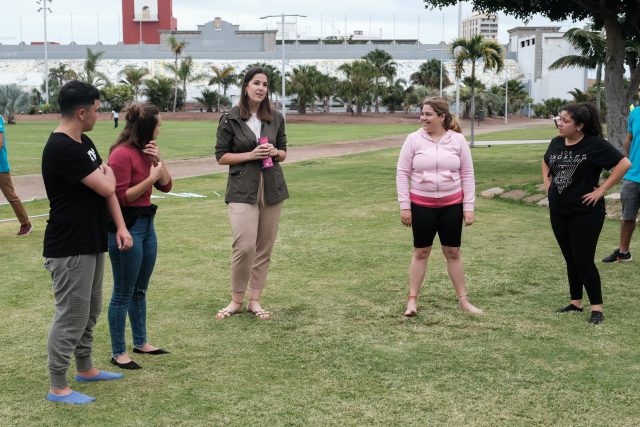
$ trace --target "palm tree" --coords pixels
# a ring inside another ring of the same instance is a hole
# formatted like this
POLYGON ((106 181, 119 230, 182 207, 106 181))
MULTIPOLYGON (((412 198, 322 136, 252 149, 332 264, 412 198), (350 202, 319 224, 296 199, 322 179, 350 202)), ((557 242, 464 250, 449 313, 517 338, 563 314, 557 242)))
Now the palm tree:
MULTIPOLYGON (((421 85, 432 88, 440 88, 440 83, 441 61, 434 58, 421 64, 418 71, 411 74, 410 79, 412 84, 421 85)), ((447 72, 443 67, 442 72, 442 87, 450 86, 452 83, 447 72)))
POLYGON ((361 116, 362 112, 363 106, 369 95, 370 90, 376 75, 376 70, 370 63, 364 60, 357 60, 350 63, 343 63, 338 69, 346 75, 347 80, 351 86, 351 90, 356 106, 356 114, 361 116))
POLYGON ((509 112, 514 113, 521 111, 528 99, 528 92, 522 82, 515 79, 511 79, 507 81, 508 100, 509 112))
POLYGON ((0 85, 0 114, 6 115, 8 124, 15 124, 15 114, 28 109, 30 98, 28 93, 24 91, 16 84, 9 84, 7 85, 0 85))
POLYGON ((89 48, 87 48, 87 57, 84 63, 83 68, 84 71, 78 74, 78 79, 85 83, 98 87, 109 84, 109 79, 104 73, 97 71, 97 64, 105 52, 101 51, 94 52, 89 48))
POLYGON ((588 91, 584 91, 584 92, 577 88, 575 88, 572 90, 567 92, 573 96, 575 102, 592 102, 593 100, 592 95, 588 91))
POLYGON ((385 93, 382 100, 388 111, 392 113, 402 108, 402 106, 405 96, 405 87, 406 83, 407 83, 405 79, 398 79, 392 84, 385 88, 385 93))
MULTIPOLYGON (((171 50, 175 55, 174 66, 177 71, 178 68, 178 59, 182 52, 186 47, 188 43, 187 41, 178 41, 173 35, 168 38, 168 42, 171 50)), ((176 72, 174 83, 174 102, 172 111, 175 112, 177 104, 178 94, 178 76, 176 72)))
POLYGON ((139 99, 139 95, 140 87, 143 82, 145 77, 149 74, 149 69, 142 67, 138 67, 134 65, 128 65, 120 72, 121 82, 130 86, 132 89, 136 103, 139 99))
POLYGON ((174 83, 170 78, 163 76, 156 76, 146 80, 143 83, 142 94, 148 98, 148 101, 157 106, 160 111, 169 111, 174 103, 172 98, 173 94, 174 83))
POLYGON ((218 90, 222 92, 225 97, 227 91, 230 86, 236 86, 238 77, 235 72, 235 67, 231 66, 225 66, 224 68, 220 68, 216 66, 211 66, 210 69, 216 74, 209 80, 209 85, 218 84, 218 90))
MULTIPOLYGON (((193 57, 188 56, 181 60, 180 60, 177 68, 172 64, 165 64, 165 68, 171 71, 175 77, 174 84, 179 81, 182 85, 182 92, 186 97, 187 89, 187 84, 190 83, 201 80, 207 76, 203 74, 194 74, 193 57)), ((177 97, 174 101, 174 113, 177 103, 177 97)), ((178 96, 176 91, 174 96, 178 96)))
POLYGON ((606 60, 606 41, 603 32, 595 29, 592 24, 591 29, 571 28, 562 37, 579 52, 579 55, 570 55, 564 56, 558 59, 549 66, 550 70, 576 67, 596 70, 596 80, 595 85, 597 89, 596 96, 596 106, 600 110, 600 91, 602 83, 602 72, 603 66, 606 60))
POLYGON ((316 94, 317 87, 320 79, 321 74, 315 66, 301 65, 292 69, 291 73, 287 73, 290 78, 289 82, 287 84, 290 93, 298 96, 296 98, 299 114, 306 114, 306 108, 309 103, 313 104, 316 94))
POLYGON ((204 88, 201 93, 201 96, 194 98, 201 104, 206 108, 207 112, 212 112, 214 107, 217 107, 216 112, 219 112, 219 107, 221 103, 226 106, 229 105, 229 99, 219 94, 217 91, 204 88))
MULTIPOLYGON (((504 64, 504 60, 502 54, 502 47, 497 41, 486 39, 481 35, 477 35, 469 39, 460 38, 454 39, 451 45, 451 51, 454 57, 454 64, 456 77, 460 79, 464 69, 465 62, 471 61, 471 79, 474 83, 476 79, 476 62, 481 59, 484 63, 484 70, 492 69, 498 72, 502 70, 504 64)), ((475 84, 471 84, 471 110, 470 108, 471 127, 470 146, 474 147, 475 143, 474 141, 475 95, 474 90, 475 84)))
POLYGON ((337 89, 338 79, 334 77, 321 73, 319 73, 318 78, 316 82, 316 87, 315 94, 318 99, 321 100, 323 112, 325 113, 329 112, 330 106, 331 97, 335 94, 337 89))
POLYGON ((380 49, 376 49, 366 54, 362 58, 370 63, 375 70, 375 112, 379 113, 380 95, 380 78, 385 77, 388 83, 392 83, 397 71, 396 65, 397 65, 392 56, 386 51, 380 49))

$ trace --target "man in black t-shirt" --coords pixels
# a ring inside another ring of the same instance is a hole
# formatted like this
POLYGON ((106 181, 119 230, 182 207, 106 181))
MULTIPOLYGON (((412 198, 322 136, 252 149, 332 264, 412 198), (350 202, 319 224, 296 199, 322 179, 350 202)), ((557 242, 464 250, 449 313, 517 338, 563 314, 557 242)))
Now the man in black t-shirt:
POLYGON ((93 142, 83 133, 92 130, 99 114, 99 92, 93 86, 72 80, 60 89, 58 100, 62 117, 59 125, 50 136, 42 155, 42 173, 50 206, 50 212, 44 239, 45 268, 51 273, 55 303, 55 314, 48 340, 48 365, 51 381, 47 400, 71 404, 91 403, 96 399, 70 389, 66 377, 72 353, 76 358, 77 382, 90 382, 122 378, 122 374, 100 371, 92 365, 91 357, 93 333, 102 305, 102 284, 104 268, 104 253, 107 249, 107 220, 110 213, 117 227, 117 241, 122 251, 132 247, 132 239, 126 228, 114 193, 116 181, 111 168, 103 163, 93 142))

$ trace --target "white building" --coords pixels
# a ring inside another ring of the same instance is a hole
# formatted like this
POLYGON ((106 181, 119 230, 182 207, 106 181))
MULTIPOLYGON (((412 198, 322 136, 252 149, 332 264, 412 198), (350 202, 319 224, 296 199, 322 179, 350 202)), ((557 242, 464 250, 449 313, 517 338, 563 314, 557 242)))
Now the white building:
POLYGON ((587 87, 587 70, 580 68, 568 68, 551 71, 548 67, 559 58, 567 55, 580 54, 562 37, 564 33, 560 31, 560 27, 551 26, 547 27, 516 27, 509 30, 508 56, 517 60, 522 73, 520 80, 529 87, 531 96, 536 103, 552 97, 571 100, 572 96, 568 92, 576 88, 584 91, 587 87))
POLYGON ((497 40, 498 34, 498 19, 497 15, 485 14, 481 13, 477 13, 465 19, 462 23, 462 34, 465 39, 469 39, 477 35, 481 35, 485 38, 495 40, 497 40))

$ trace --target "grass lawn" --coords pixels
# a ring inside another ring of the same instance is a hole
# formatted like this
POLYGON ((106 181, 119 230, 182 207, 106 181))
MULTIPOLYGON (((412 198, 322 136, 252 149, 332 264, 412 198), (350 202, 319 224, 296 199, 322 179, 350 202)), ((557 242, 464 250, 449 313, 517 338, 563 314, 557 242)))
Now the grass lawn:
MULTIPOLYGON (((159 255, 148 296, 149 341, 173 352, 165 357, 134 357, 145 369, 126 373, 124 380, 98 384, 70 384, 77 390, 98 397, 96 402, 85 407, 65 407, 44 401, 48 385, 46 339, 54 311, 49 276, 42 267, 41 249, 45 220, 35 220, 35 231, 26 238, 16 238, 17 222, 0 223, 3 252, 3 281, 0 290, 0 333, 3 345, 0 374, 0 425, 268 425, 544 425, 637 425, 639 417, 640 367, 638 352, 637 280, 640 264, 601 265, 607 321, 596 328, 585 323, 589 313, 557 315, 552 312, 569 301, 562 257, 553 237, 545 209, 497 200, 477 200, 476 224, 463 230, 463 252, 471 301, 487 311, 483 317, 461 314, 439 250, 434 251, 419 302, 420 314, 411 320, 402 317, 407 290, 407 266, 411 256, 411 231, 400 225, 394 180, 398 149, 292 164, 284 167, 292 197, 286 202, 263 304, 272 312, 272 320, 262 323, 245 313, 217 322, 213 314, 229 300, 230 231, 224 201, 213 193, 225 191, 225 174, 177 181, 174 191, 203 193, 207 199, 168 198, 157 200, 159 255)), ((543 145, 477 148, 474 152, 479 190, 509 181, 538 183, 543 145)), ((106 307, 112 290, 110 267, 106 267, 103 312, 95 332, 95 365, 111 369, 106 307)), ((617 243, 618 223, 606 220, 597 256, 605 256, 617 243)), ((45 200, 27 204, 31 215, 48 211, 45 200)), ((13 216, 8 206, 1 206, 0 219, 13 216)), ((631 251, 640 251, 635 239, 631 251)))
MULTIPOLYGON (((334 142, 367 140, 395 135, 406 135, 419 127, 417 120, 415 125, 396 124, 366 125, 325 125, 292 123, 287 125, 287 135, 291 146, 311 145, 334 142)), ((167 160, 200 157, 212 155, 214 151, 217 121, 163 121, 159 142, 164 156, 167 160)), ((13 175, 19 175, 40 172, 42 150, 50 133, 58 124, 53 121, 21 122, 15 125, 5 127, 8 140, 9 158, 13 175)), ((124 124, 117 130, 113 129, 112 121, 98 121, 93 131, 88 134, 96 145, 100 153, 106 157, 110 147, 124 124)))
POLYGON ((532 127, 524 129, 517 129, 481 134, 476 136, 476 140, 481 141, 508 140, 549 140, 558 135, 558 131, 550 120, 550 126, 539 127, 532 127))

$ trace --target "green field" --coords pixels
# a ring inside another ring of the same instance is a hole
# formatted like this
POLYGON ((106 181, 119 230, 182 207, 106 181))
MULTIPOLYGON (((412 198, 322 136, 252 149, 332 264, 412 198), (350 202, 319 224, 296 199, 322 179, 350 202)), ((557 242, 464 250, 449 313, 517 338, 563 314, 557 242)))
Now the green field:
MULTIPOLYGON (((290 147, 345 141, 359 141, 395 135, 405 135, 417 129, 420 123, 413 125, 342 125, 288 124, 286 130, 290 147)), ((166 160, 193 158, 213 155, 218 122, 192 120, 194 121, 163 121, 160 137, 157 139, 166 160)), ((8 139, 9 157, 13 175, 39 173, 42 149, 52 130, 57 126, 57 122, 44 121, 42 122, 20 122, 16 125, 6 126, 6 134, 8 139)), ((111 121, 98 121, 93 131, 88 133, 102 155, 106 156, 120 129, 114 129, 111 121)))
MULTIPOLYGON (((636 280, 640 264, 600 265, 607 321, 596 328, 585 323, 589 313, 557 315, 552 312, 569 301, 563 261, 552 234, 546 209, 498 200, 477 200, 476 223, 463 231, 463 253, 471 301, 487 312, 479 318, 459 312, 440 251, 434 251, 419 302, 420 315, 408 320, 402 316, 407 290, 407 268, 411 255, 411 231, 400 225, 394 180, 397 148, 370 153, 284 165, 291 196, 286 202, 263 304, 272 314, 272 320, 262 323, 245 313, 217 322, 213 314, 229 300, 230 231, 224 201, 213 193, 224 193, 226 174, 176 181, 174 191, 203 193, 207 199, 166 198, 158 200, 159 259, 149 288, 148 319, 150 341, 172 351, 167 357, 134 357, 145 369, 127 373, 124 380, 100 384, 72 384, 77 390, 98 397, 96 402, 86 407, 61 407, 44 401, 48 385, 46 341, 53 310, 50 280, 42 265, 41 249, 45 220, 35 220, 35 232, 24 238, 14 237, 18 223, 0 223, 3 252, 3 281, 0 291, 2 354, 0 374, 0 425, 110 425, 261 426, 304 425, 318 426, 491 425, 519 426, 584 425, 636 426, 639 418, 640 376, 636 280)), ((539 145, 478 148, 473 151, 479 189, 516 182, 531 185, 540 182, 539 161, 546 147, 539 145)), ((102 368, 111 368, 106 308, 111 292, 110 268, 106 270, 104 311, 95 332, 95 364, 102 368)), ((618 223, 606 221, 596 257, 605 256, 617 243, 618 223)), ((31 215, 47 212, 46 200, 26 204, 31 215)), ((0 206, 0 219, 13 216, 8 206, 0 206)), ((640 250, 634 240, 631 251, 640 250)))

